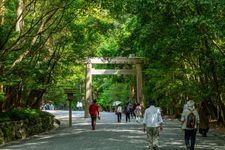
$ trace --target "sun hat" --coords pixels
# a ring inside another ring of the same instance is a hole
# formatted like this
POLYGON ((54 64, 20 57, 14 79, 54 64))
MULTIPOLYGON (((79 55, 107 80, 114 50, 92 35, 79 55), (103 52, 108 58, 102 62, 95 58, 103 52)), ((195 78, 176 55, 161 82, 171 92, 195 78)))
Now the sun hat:
POLYGON ((195 103, 193 100, 189 100, 187 103, 187 106, 190 107, 194 107, 195 103))

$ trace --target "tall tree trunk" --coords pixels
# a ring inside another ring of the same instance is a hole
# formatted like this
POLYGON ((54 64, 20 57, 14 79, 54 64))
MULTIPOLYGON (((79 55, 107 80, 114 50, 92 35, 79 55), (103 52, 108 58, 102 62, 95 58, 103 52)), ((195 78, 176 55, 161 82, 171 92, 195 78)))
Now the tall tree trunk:
MULTIPOLYGON (((4 21, 5 7, 4 2, 5 4, 5 0, 0 0, 0 27, 3 25, 4 21)), ((3 100, 0 100, 0 112, 2 112, 2 110, 3 100)), ((3 93, 3 86, 4 85, 0 84, 0 93, 3 93)), ((0 75, 2 75, 2 65, 0 65, 0 75)), ((0 42, 1 44, 1 40, 0 38, 0 42)))
POLYGON ((17 88, 19 87, 15 86, 9 86, 7 87, 6 88, 6 98, 3 104, 3 111, 9 111, 11 109, 15 107, 15 103, 17 100, 17 88))
POLYGON ((5 7, 4 2, 5 4, 5 0, 0 0, 0 26, 3 25, 4 21, 5 7))
POLYGON ((23 0, 18 0, 16 14, 17 12, 16 16, 17 14, 16 30, 16 31, 20 32, 23 27, 23 10, 24 4, 23 0))
MULTIPOLYGON (((3 108, 2 109, 4 99, 1 99, 0 97, 0 112, 2 112, 3 108)), ((4 92, 4 88, 3 84, 0 84, 0 94, 3 94, 4 92)), ((3 75, 3 69, 1 68, 3 68, 0 64, 0 76, 3 75)))
POLYGON ((27 102, 27 106, 29 106, 31 108, 36 109, 40 109, 40 107, 42 103, 43 95, 45 91, 46 90, 31 90, 28 97, 27 102))

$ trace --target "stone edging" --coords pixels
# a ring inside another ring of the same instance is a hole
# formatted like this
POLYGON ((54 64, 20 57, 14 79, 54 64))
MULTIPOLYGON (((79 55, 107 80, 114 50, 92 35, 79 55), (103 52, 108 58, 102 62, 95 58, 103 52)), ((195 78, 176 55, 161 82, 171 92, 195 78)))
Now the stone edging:
POLYGON ((12 141, 20 139, 25 139, 33 135, 42 133, 50 130, 54 128, 54 117, 52 116, 47 116, 47 117, 31 119, 22 120, 18 121, 12 121, 4 122, 0 123, 0 144, 4 144, 9 142, 12 141))

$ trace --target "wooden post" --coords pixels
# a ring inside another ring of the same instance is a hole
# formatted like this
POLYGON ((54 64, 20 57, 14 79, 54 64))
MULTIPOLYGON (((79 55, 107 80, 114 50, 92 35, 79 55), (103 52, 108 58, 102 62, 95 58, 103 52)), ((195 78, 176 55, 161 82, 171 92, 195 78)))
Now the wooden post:
POLYGON ((72 127, 72 107, 73 93, 74 93, 73 90, 69 89, 65 89, 65 93, 67 94, 67 98, 69 106, 69 127, 72 127))
POLYGON ((92 65, 91 63, 87 63, 86 66, 86 91, 85 106, 85 112, 84 117, 87 118, 89 117, 89 112, 88 112, 89 110, 88 109, 89 105, 92 100, 92 86, 91 88, 92 84, 92 75, 91 73, 92 65))
POLYGON ((71 106, 72 101, 70 99, 69 102, 69 127, 72 127, 72 104, 71 106))
POLYGON ((143 87, 142 81, 143 83, 142 78, 142 68, 141 64, 136 64, 136 76, 137 88, 136 86, 137 90, 137 95, 136 93, 137 97, 137 102, 142 104, 143 102, 143 89, 142 85, 143 87))

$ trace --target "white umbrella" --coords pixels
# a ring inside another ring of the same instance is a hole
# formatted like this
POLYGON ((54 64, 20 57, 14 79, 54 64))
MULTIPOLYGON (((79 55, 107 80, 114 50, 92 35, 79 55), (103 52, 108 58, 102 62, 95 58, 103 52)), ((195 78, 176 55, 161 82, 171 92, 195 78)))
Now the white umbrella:
POLYGON ((121 104, 121 101, 114 101, 112 105, 115 106, 119 106, 117 105, 121 104))

